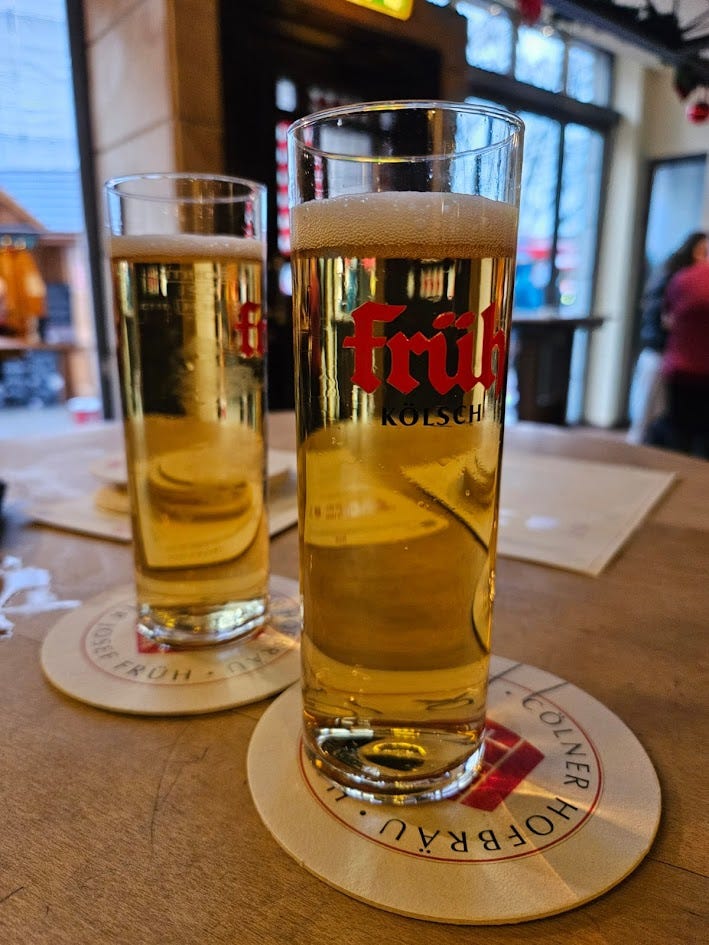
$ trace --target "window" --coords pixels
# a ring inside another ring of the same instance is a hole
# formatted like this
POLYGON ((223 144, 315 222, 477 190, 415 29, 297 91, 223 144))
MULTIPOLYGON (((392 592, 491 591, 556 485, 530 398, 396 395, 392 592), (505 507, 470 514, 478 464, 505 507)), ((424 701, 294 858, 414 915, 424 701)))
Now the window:
POLYGON ((485 9, 475 3, 467 2, 458 2, 455 7, 458 13, 467 19, 467 40, 466 57, 469 64, 492 72, 504 74, 511 71, 513 59, 513 26, 509 17, 499 6, 485 9))
MULTIPOLYGON (((610 108, 613 57, 557 29, 547 10, 538 27, 522 26, 510 2, 505 5, 475 0, 427 0, 437 6, 450 5, 461 15, 466 32, 469 102, 504 105, 518 113, 526 125, 514 304, 518 313, 533 317, 547 308, 566 316, 585 317, 592 312, 597 237, 606 134, 618 118, 610 108)), ((566 420, 577 422, 582 412, 587 335, 581 332, 574 339, 566 420)), ((515 373, 511 370, 508 403, 515 410, 515 373)))
POLYGON ((568 47, 567 62, 566 93, 571 97, 581 102, 602 105, 606 105, 610 102, 611 88, 611 64, 609 55, 581 44, 571 42, 568 47))
POLYGON ((589 314, 592 295, 593 268, 603 162, 604 139, 600 133, 578 124, 569 123, 565 126, 557 232, 558 236, 555 269, 555 296, 558 296, 559 306, 567 313, 573 315, 589 314))
POLYGON ((518 308, 527 309, 550 306, 568 315, 589 315, 592 298, 592 282, 595 254, 595 241, 602 169, 603 139, 601 134, 578 124, 561 122, 531 112, 519 112, 526 125, 525 152, 520 213, 519 246, 516 304, 518 308))
POLYGON ((470 66, 513 78, 519 82, 556 93, 562 93, 579 102, 604 106, 609 105, 611 90, 612 55, 567 36, 550 21, 531 27, 520 24, 514 12, 497 3, 480 0, 459 0, 451 3, 447 0, 427 0, 435 6, 451 6, 464 18, 467 32, 466 58, 470 66))
POLYGON ((515 307, 529 312, 548 307, 567 315, 581 316, 591 314, 598 217, 605 144, 603 129, 599 127, 599 112, 612 115, 606 107, 611 93, 612 56, 562 34, 546 22, 535 28, 519 24, 513 12, 499 5, 470 0, 451 4, 463 18, 467 34, 466 56, 471 67, 470 90, 481 89, 486 95, 472 95, 465 100, 492 105, 491 98, 517 112, 525 123, 525 154, 522 179, 515 307), (589 113, 589 125, 583 123, 584 107, 589 113))
POLYGON ((519 112, 525 124, 525 146, 521 193, 515 304, 519 309, 533 310, 552 303, 554 277, 553 252, 556 223, 556 201, 559 170, 561 127, 559 122, 547 117, 528 112, 519 112))
POLYGON ((517 80, 554 92, 564 91, 564 66, 565 44, 559 35, 552 32, 548 34, 537 29, 526 27, 520 27, 517 32, 517 43, 514 75, 517 80))
MULTIPOLYGON (((567 124, 533 112, 518 111, 525 124, 525 156, 522 179, 515 295, 516 309, 531 311, 547 306, 561 309, 567 315, 581 316, 589 314, 592 296, 596 233, 603 158, 603 136, 598 132, 574 123, 567 124)), ((465 101, 475 104, 494 105, 490 100, 470 96, 465 101)), ((467 142, 470 147, 484 146, 485 142, 467 142)))
POLYGON ((651 169, 648 212, 645 239, 645 279, 653 268, 660 266, 692 231, 701 229, 703 192, 708 158, 704 155, 659 160, 651 169))
POLYGON ((65 0, 0 0, 0 199, 8 209, 0 223, 0 251, 7 261, 21 258, 26 249, 33 257, 32 306, 29 312, 18 302, 12 319, 5 310, 0 317, 8 328, 34 341, 37 333, 43 342, 71 347, 60 355, 53 351, 29 351, 3 363, 4 383, 0 383, 0 408, 56 404, 76 393, 93 396, 101 386, 95 359, 94 316, 89 288, 90 270, 84 242, 85 228, 69 37, 68 6, 65 0), (31 312, 37 319, 25 318, 31 312))
POLYGON ((71 71, 64 0, 26 0, 19 2, 0 1, 0 187, 49 229, 61 232, 78 232, 84 229, 71 71))

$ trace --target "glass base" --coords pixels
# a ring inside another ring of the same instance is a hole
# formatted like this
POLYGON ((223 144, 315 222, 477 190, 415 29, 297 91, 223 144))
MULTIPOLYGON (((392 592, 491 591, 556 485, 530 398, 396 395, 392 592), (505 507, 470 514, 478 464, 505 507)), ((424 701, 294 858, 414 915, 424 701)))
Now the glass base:
POLYGON ((247 637, 264 625, 268 615, 268 601, 262 597, 251 600, 229 603, 219 607, 153 607, 147 604, 139 605, 138 631, 152 642, 177 647, 198 647, 223 643, 247 637))
POLYGON ((397 728, 385 728, 352 730, 332 729, 309 733, 306 726, 304 741, 306 752, 317 769, 349 795, 370 802, 403 805, 442 800, 457 795, 471 784, 479 772, 484 752, 484 740, 481 734, 473 740, 441 730, 416 730, 397 728))

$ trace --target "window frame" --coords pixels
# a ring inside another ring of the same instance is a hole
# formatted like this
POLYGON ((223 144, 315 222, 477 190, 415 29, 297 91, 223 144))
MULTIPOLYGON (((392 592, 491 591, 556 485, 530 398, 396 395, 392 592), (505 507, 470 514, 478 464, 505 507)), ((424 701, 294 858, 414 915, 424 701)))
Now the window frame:
MULTIPOLYGON (((549 95, 559 95, 570 103, 574 103, 582 107, 586 106, 603 111, 613 111, 608 104, 587 103, 566 94, 569 69, 569 52, 572 47, 585 48, 605 58, 608 65, 608 102, 613 101, 615 85, 615 56, 607 50, 599 48, 591 42, 568 33, 561 27, 554 25, 550 29, 562 42, 564 47, 561 74, 562 92, 555 92, 539 89, 549 95)), ((503 3, 498 6, 511 27, 510 65, 506 71, 500 72, 489 71, 468 62, 467 67, 477 72, 482 72, 499 79, 505 79, 512 83, 528 89, 538 89, 533 85, 525 82, 516 77, 520 29, 543 32, 550 24, 529 25, 523 22, 519 13, 503 3)), ((456 12, 466 23, 467 28, 468 18, 458 10, 459 3, 455 0, 448 0, 444 3, 439 3, 433 0, 426 1, 438 7, 447 6, 456 12)), ((481 0, 462 0, 463 3, 476 7, 485 13, 488 5, 481 0)))
MULTIPOLYGON (((556 260, 563 166, 564 144, 567 124, 583 125, 603 136, 603 154, 599 187, 599 209, 593 248, 593 273, 588 316, 594 310, 595 304, 600 237, 605 216, 605 201, 603 197, 608 181, 612 143, 612 133, 620 119, 619 113, 609 107, 580 102, 562 93, 555 93, 522 83, 510 76, 493 73, 469 65, 466 72, 466 95, 491 99, 514 111, 530 111, 559 122, 562 130, 559 137, 557 182, 554 206, 554 217, 555 223, 551 251, 552 272, 549 286, 555 284, 558 274, 556 260)), ((549 304, 551 300, 547 297, 545 304, 549 304)))
MULTIPOLYGON (((610 106, 580 101, 564 92, 552 92, 521 81, 516 76, 519 28, 524 25, 515 11, 503 5, 503 9, 512 26, 510 66, 506 72, 494 72, 466 63, 464 78, 465 95, 494 101, 516 112, 527 110, 560 123, 560 131, 557 159, 558 163, 556 192, 554 206, 554 229, 551 250, 552 273, 544 304, 551 304, 550 292, 558 277, 556 261, 566 134, 568 124, 580 125, 601 134, 603 151, 599 187, 599 205, 593 244, 593 263, 591 289, 588 315, 594 310, 597 289, 598 255, 606 208, 604 196, 608 182, 614 131, 620 120, 620 114, 610 106)), ((608 99, 612 102, 615 89, 615 59, 613 55, 580 38, 566 34, 563 30, 554 29, 564 42, 561 82, 565 90, 567 85, 569 51, 572 46, 583 46, 607 58, 609 70, 608 83, 608 99)), ((466 1, 484 10, 484 5, 476 0, 466 1)), ((463 13, 458 13, 463 20, 467 30, 467 19, 463 13)), ((456 10, 456 2, 447 5, 456 10)))
POLYGON ((607 134, 615 128, 620 119, 620 114, 610 107, 581 102, 568 96, 564 93, 555 93, 523 83, 511 76, 494 73, 467 65, 466 76, 467 94, 490 98, 512 109, 533 111, 564 122, 585 125, 594 130, 607 134))

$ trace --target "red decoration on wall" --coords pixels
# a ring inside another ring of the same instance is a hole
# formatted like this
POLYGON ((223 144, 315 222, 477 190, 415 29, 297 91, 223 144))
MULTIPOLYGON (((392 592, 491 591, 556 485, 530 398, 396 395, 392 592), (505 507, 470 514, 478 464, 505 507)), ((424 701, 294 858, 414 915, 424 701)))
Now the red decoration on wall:
POLYGON ((689 121, 698 124, 703 123, 709 116, 709 103, 706 99, 696 101, 688 106, 686 110, 686 114, 689 121))
POLYGON ((523 23, 527 25, 533 25, 539 20, 542 10, 542 0, 517 0, 519 12, 523 23))

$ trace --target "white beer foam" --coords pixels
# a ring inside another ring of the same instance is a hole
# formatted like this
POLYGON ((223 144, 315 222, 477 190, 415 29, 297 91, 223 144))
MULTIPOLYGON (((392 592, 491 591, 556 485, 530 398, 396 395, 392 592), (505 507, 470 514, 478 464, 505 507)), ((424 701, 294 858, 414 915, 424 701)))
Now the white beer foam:
POLYGON ((418 192, 387 192, 343 196, 304 203, 293 208, 292 227, 292 245, 296 252, 317 251, 322 255, 336 255, 437 258, 446 257, 465 257, 514 256, 516 246, 518 211, 513 205, 478 196, 452 193, 418 192))
POLYGON ((236 258, 262 260, 264 253, 264 243, 259 240, 227 235, 203 234, 161 234, 157 235, 114 236, 109 239, 108 249, 109 255, 113 258, 147 261, 172 261, 180 259, 209 258, 236 258))

